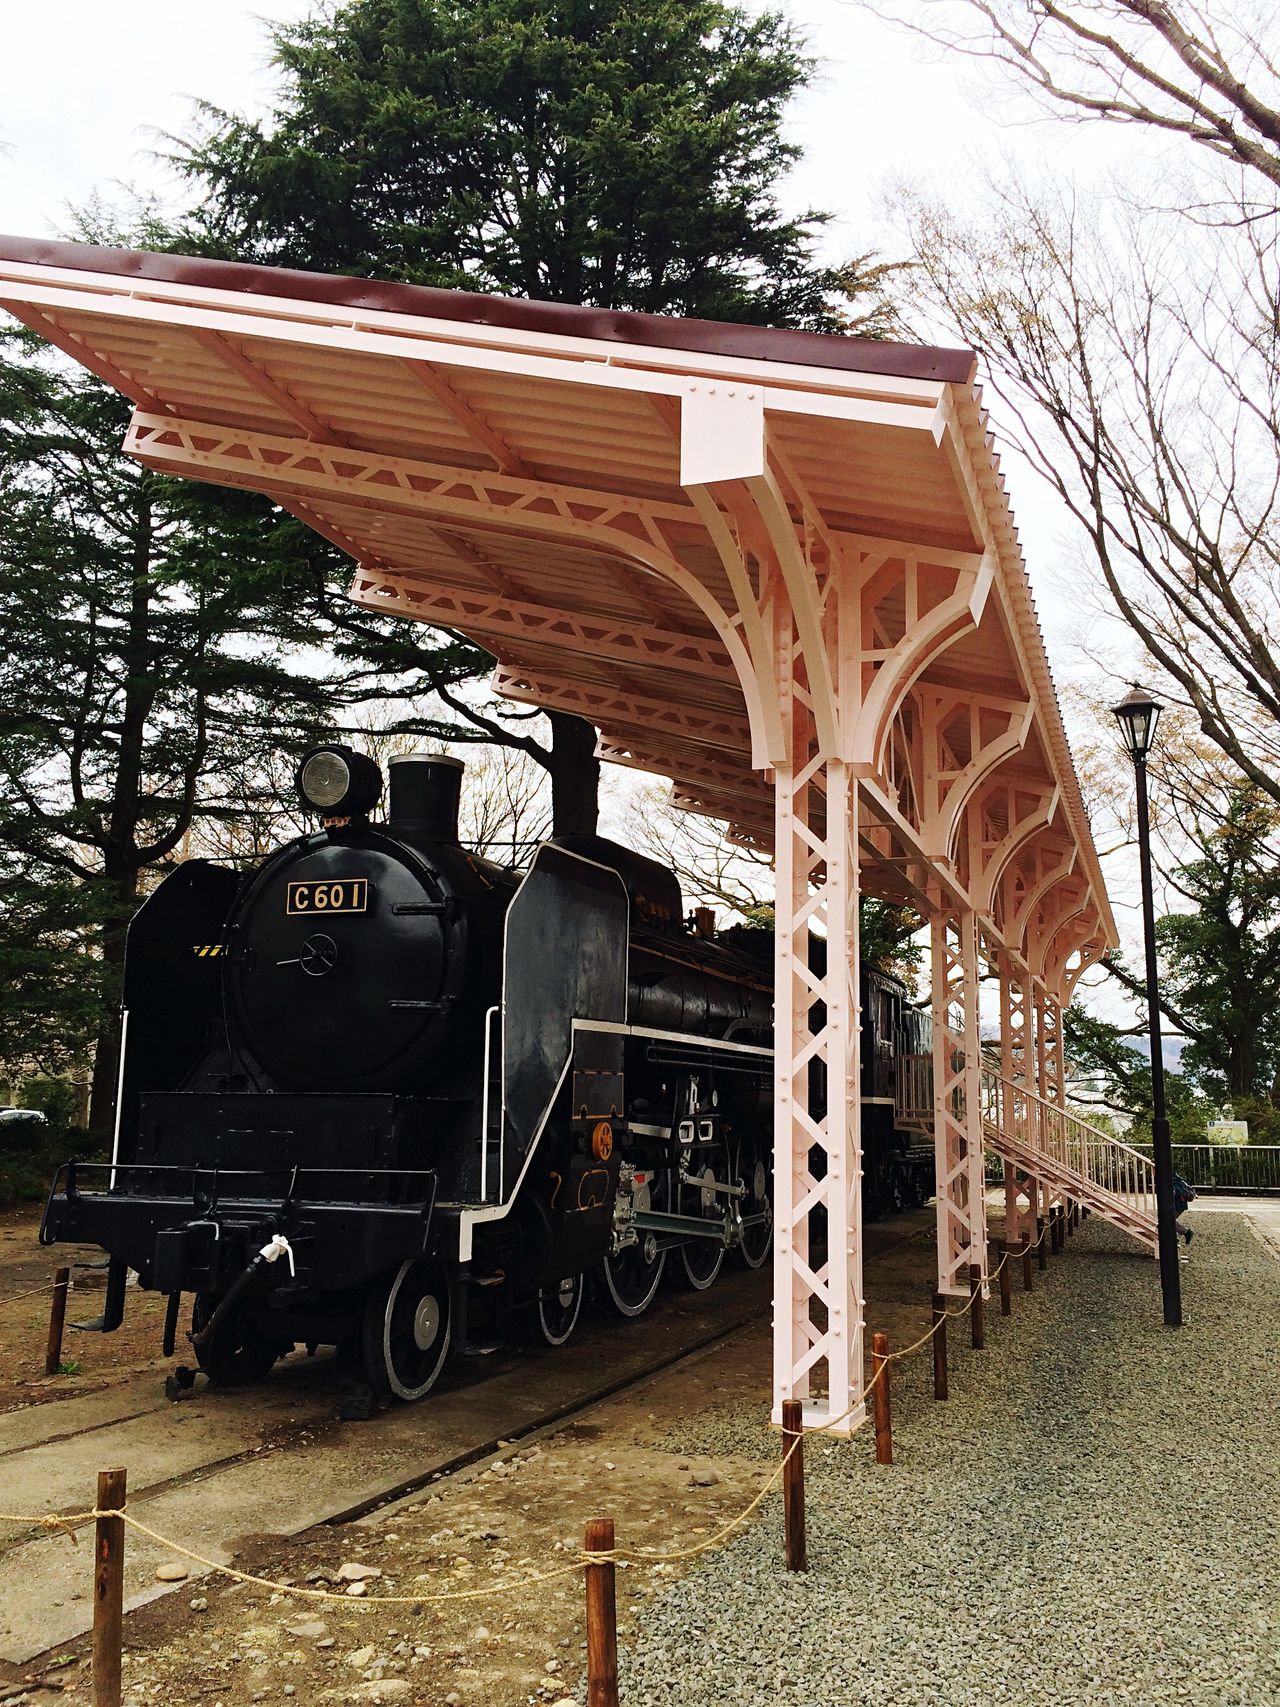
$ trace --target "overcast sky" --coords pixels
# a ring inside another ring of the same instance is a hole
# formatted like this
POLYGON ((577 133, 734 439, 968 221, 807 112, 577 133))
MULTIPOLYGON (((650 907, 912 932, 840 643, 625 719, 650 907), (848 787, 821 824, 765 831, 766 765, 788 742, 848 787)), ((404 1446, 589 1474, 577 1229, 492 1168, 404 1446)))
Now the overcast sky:
MULTIPOLYGON (((47 0, 9 10, 0 85, 0 232, 41 236, 67 230, 69 207, 85 203, 96 191, 119 201, 126 185, 179 202, 182 188, 155 157, 164 133, 190 129, 195 98, 240 111, 262 110, 274 86, 265 25, 306 15, 310 0, 220 0, 213 5, 183 0, 47 0)), ((877 209, 884 184, 905 173, 958 200, 977 165, 1010 152, 1032 158, 1046 146, 1046 126, 1012 129, 995 124, 978 74, 970 71, 964 84, 951 68, 923 60, 910 40, 839 0, 792 0, 788 10, 803 24, 821 68, 814 86, 795 111, 792 128, 806 155, 789 189, 795 207, 816 206, 836 214, 825 241, 836 256, 874 249, 893 255, 894 240, 877 209)), ((1066 608, 1054 617, 1062 560, 1060 519, 1033 477, 1013 469, 1013 495, 1059 675, 1072 664, 1065 647, 1066 608)), ((1055 127, 1051 144, 1059 155, 1097 148, 1089 132, 1066 133, 1055 127)))
MULTIPOLYGON (((119 201, 125 184, 179 203, 181 188, 154 157, 163 133, 189 130, 195 97, 238 111, 262 110, 273 87, 265 22, 298 18, 310 10, 309 0, 216 0, 45 0, 5 10, 5 53, 0 71, 0 231, 31 236, 66 231, 68 207, 86 202, 96 192, 119 201)), ((967 182, 982 165, 1011 157, 1032 166, 1050 156, 1053 168, 1095 171, 1118 149, 1115 131, 1010 122, 1019 115, 993 101, 981 72, 928 62, 909 39, 839 0, 791 0, 789 10, 807 30, 821 73, 793 115, 793 133, 806 155, 788 190, 794 207, 819 206, 837 215, 826 240, 834 255, 897 251, 880 209, 884 186, 898 176, 914 177, 948 200, 963 201, 967 182)), ((1007 458, 1011 491, 1056 678, 1065 685, 1085 667, 1079 643, 1086 635, 1070 528, 1035 475, 1007 458)), ((1130 934, 1129 907, 1121 904, 1121 928, 1130 934)), ((1130 130, 1122 146, 1133 150, 1138 140, 1130 130)), ((1127 881, 1113 899, 1127 903, 1127 881)))

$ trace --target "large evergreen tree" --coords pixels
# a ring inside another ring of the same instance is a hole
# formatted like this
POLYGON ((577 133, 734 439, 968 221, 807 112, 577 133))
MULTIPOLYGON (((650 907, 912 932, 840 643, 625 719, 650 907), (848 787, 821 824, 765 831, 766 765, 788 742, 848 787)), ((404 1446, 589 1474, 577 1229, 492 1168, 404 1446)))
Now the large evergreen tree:
MULTIPOLYGON (((825 330, 879 331, 873 311, 859 318, 858 300, 873 301, 877 269, 862 260, 837 270, 819 262, 813 249, 825 215, 784 213, 779 192, 799 150, 782 133, 787 107, 812 74, 801 39, 782 14, 714 0, 349 0, 272 34, 281 83, 275 108, 263 123, 203 107, 204 134, 180 146, 175 159, 202 196, 193 242, 240 259, 600 306, 825 330)), ((519 745, 551 772, 557 830, 595 828, 594 733, 574 718, 554 713, 550 746, 490 718, 479 731, 519 745)), ((349 624, 350 640, 389 674, 423 666, 419 631, 349 624)), ((491 661, 475 649, 471 669, 482 675, 491 661)))
POLYGON ((102 383, 50 354, 35 335, 14 328, 0 333, 0 625, 7 640, 0 666, 0 892, 8 927, 0 938, 0 1057, 7 1066, 64 1066, 93 1054, 93 1125, 100 1136, 111 1127, 117 1061, 116 1004, 125 926, 154 872, 176 857, 197 816, 218 811, 220 777, 324 721, 330 694, 306 658, 296 667, 291 654, 324 640, 308 613, 318 544, 311 532, 262 500, 165 479, 118 454, 130 405, 102 383))
MULTIPOLYGON (((1227 790, 1223 804, 1207 801, 1183 823, 1192 841, 1192 853, 1163 874, 1176 906, 1155 923, 1161 965, 1160 1006, 1185 1041, 1180 1064, 1190 1080, 1220 1102, 1270 1098, 1280 1104, 1280 861, 1277 857, 1280 810, 1268 795, 1239 781, 1227 790)), ((1143 994, 1142 980, 1115 961, 1110 968, 1135 994, 1143 994)))

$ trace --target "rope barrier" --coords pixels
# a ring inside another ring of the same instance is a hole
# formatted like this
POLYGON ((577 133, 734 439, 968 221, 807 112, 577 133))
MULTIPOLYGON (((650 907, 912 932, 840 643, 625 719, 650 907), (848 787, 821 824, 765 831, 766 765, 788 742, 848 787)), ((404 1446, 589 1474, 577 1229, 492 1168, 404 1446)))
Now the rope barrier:
POLYGON ((24 1292, 0 1297, 0 1308, 19 1301, 54 1291, 63 1286, 70 1288, 71 1282, 51 1282, 24 1292))
POLYGON ((597 1560, 602 1556, 582 1553, 572 1562, 551 1571, 510 1582, 497 1583, 447 1594, 422 1593, 357 1597, 322 1589, 289 1584, 242 1571, 201 1554, 156 1531, 132 1514, 127 1508, 94 1509, 63 1515, 48 1514, 37 1516, 0 1512, 0 1522, 64 1533, 78 1546, 74 1528, 96 1520, 112 1517, 170 1551, 214 1573, 242 1583, 298 1598, 336 1603, 349 1608, 364 1610, 377 1606, 407 1606, 476 1599, 553 1580, 578 1571, 587 1560, 597 1560))
MULTIPOLYGON (((793 1454, 802 1448, 805 1434, 833 1434, 869 1399, 891 1362, 905 1360, 930 1342, 947 1319, 963 1317, 972 1310, 976 1294, 971 1293, 961 1306, 944 1311, 924 1334, 907 1346, 887 1354, 846 1410, 836 1417, 802 1430, 749 1503, 712 1535, 687 1548, 668 1550, 621 1548, 595 1552, 579 1551, 571 1561, 548 1572, 454 1592, 359 1596, 281 1582, 242 1571, 201 1554, 157 1532, 125 1508, 91 1509, 77 1513, 32 1515, 0 1512, 0 1522, 67 1535, 77 1545, 76 1527, 104 1518, 115 1518, 162 1547, 209 1571, 237 1582, 295 1598, 341 1605, 349 1609, 369 1610, 377 1607, 422 1606, 473 1600, 527 1588, 574 1574, 588 1565, 618 1563, 655 1565, 685 1561, 717 1548, 756 1512, 780 1481, 793 1454)), ((1016 1252, 1009 1247, 985 1279, 994 1280, 1016 1252)), ((1 1304, 53 1290, 57 1282, 0 1302, 1 1304)), ((852 1438, 869 1420, 865 1413, 844 1438, 852 1438)), ((1048 1234, 1047 1225, 1035 1242, 1027 1244, 1030 1251, 1038 1248, 1048 1234)))

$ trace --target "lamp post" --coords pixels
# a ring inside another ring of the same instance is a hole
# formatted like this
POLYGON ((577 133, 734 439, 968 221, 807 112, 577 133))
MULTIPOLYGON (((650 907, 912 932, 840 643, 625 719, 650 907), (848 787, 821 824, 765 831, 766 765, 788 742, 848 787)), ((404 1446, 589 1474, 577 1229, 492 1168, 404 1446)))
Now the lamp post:
POLYGON ((1165 1326, 1180 1327, 1182 1318, 1176 1224, 1173 1203, 1173 1174, 1169 1124, 1166 1113, 1152 886, 1146 763, 1162 706, 1135 684, 1113 712, 1119 721, 1135 770, 1152 1082, 1152 1132, 1155 1175, 1159 1262, 1165 1326))

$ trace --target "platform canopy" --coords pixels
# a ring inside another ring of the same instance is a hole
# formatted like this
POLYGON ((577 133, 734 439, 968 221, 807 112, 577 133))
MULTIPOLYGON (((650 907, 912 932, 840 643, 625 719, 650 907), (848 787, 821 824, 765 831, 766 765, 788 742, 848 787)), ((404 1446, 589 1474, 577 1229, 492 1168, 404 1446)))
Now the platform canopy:
POLYGON ((1015 949, 1070 907, 1073 951, 1099 952, 1115 934, 969 352, 598 310, 80 245, 0 237, 0 303, 137 405, 125 448, 154 469, 265 492, 353 557, 355 602, 462 632, 496 657, 495 688, 508 698, 580 714, 600 728, 602 758, 671 778, 679 803, 724 820, 744 839, 768 846, 774 833, 770 778, 783 730, 759 668, 771 572, 806 586, 816 624, 834 562, 856 563, 861 593, 855 667, 862 699, 877 701, 849 751, 865 804, 862 887, 908 898, 934 878, 961 890, 1015 949), (1001 867, 975 872, 960 827, 980 802, 985 840, 1001 847, 1001 867))
POLYGON ((266 493, 353 557, 351 596, 359 605, 461 632, 494 654, 496 691, 519 702, 577 713, 598 727, 603 758, 670 778, 677 801, 776 857, 776 1395, 807 1393, 826 1366, 819 1414, 851 1418, 861 1362, 858 901, 862 892, 918 903, 932 923, 940 1288, 955 1291, 986 1254, 978 1084, 980 961, 999 969, 1009 1032, 1061 1067, 1061 1012, 1078 976, 1117 940, 970 352, 553 305, 156 254, 0 237, 0 304, 134 401, 125 449, 152 469, 266 493), (817 1208, 850 1234, 810 1260, 808 1229, 817 1208), (810 931, 828 936, 826 971, 811 967, 810 931))

